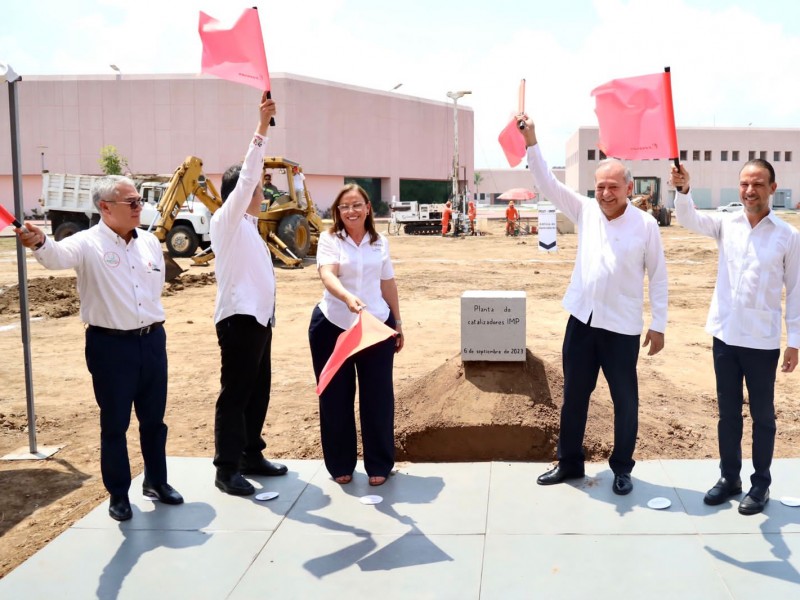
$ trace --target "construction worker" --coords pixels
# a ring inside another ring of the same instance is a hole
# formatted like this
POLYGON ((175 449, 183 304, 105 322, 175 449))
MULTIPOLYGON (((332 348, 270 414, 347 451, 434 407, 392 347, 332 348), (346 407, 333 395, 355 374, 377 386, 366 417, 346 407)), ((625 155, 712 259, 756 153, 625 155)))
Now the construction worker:
POLYGON ((519 213, 514 204, 514 200, 510 200, 506 212, 506 235, 511 236, 515 235, 516 229, 517 224, 519 220, 519 213))
POLYGON ((447 201, 443 212, 442 219, 442 236, 445 237, 448 231, 450 222, 452 215, 451 202, 447 201))
POLYGON ((472 235, 476 235, 476 209, 474 201, 469 201, 468 206, 468 217, 470 233, 472 235))

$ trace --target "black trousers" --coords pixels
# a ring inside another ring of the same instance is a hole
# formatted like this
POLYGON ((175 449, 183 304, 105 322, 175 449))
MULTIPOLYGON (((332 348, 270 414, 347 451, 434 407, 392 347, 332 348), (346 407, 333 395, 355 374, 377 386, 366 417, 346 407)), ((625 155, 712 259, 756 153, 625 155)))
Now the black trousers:
POLYGON ((564 377, 564 402, 562 407, 557 455, 560 465, 569 470, 583 470, 585 457, 583 443, 591 394, 595 389, 600 368, 607 380, 614 408, 614 447, 609 461, 612 471, 616 474, 630 473, 635 465, 633 457, 638 429, 638 382, 636 368, 638 360, 640 336, 620 334, 597 328, 584 324, 571 315, 567 324, 562 350, 562 357, 564 377))
POLYGON ((752 486, 767 487, 771 484, 770 466, 772 461, 776 431, 776 420, 774 406, 774 387, 777 368, 780 357, 780 350, 761 350, 729 345, 713 337, 713 354, 719 411, 718 432, 721 475, 729 479, 739 479, 742 463, 741 443, 743 432, 743 380, 747 387, 751 417, 753 422, 752 441, 752 459, 754 470, 751 480, 752 486))
MULTIPOLYGON (((352 474, 357 464, 357 433, 354 413, 356 382, 358 382, 360 420, 365 470, 369 476, 388 476, 394 465, 394 417, 393 364, 396 343, 393 337, 366 349, 348 359, 331 380, 319 399, 321 441, 326 468, 333 477, 352 474)), ((309 329, 309 340, 314 371, 317 381, 335 346, 337 338, 344 330, 331 323, 317 306, 313 311, 309 329)), ((392 328, 396 325, 392 314, 385 323, 392 328)))
POLYGON ((238 471, 241 460, 248 457, 259 458, 266 445, 262 437, 262 431, 269 405, 271 381, 271 350, 272 326, 263 326, 251 315, 233 315, 217 323, 216 330, 221 353, 221 390, 215 407, 215 451, 214 464, 220 472, 228 474, 238 471))
POLYGON ((103 482, 110 495, 127 495, 131 481, 131 474, 126 435, 130 422, 132 406, 139 422, 139 437, 146 479, 153 484, 167 483, 167 474, 165 448, 168 429, 164 422, 167 393, 167 368, 166 335, 164 327, 158 327, 144 336, 116 336, 93 329, 86 329, 85 359, 92 378, 95 398, 100 410, 101 468, 103 482))

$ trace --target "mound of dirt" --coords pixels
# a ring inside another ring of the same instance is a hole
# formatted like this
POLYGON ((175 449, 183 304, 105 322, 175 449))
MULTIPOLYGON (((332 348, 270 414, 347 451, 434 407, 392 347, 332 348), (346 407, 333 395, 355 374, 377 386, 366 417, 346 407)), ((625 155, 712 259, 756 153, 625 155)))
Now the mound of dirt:
MULTIPOLYGON (((397 393, 395 437, 398 460, 430 462, 484 461, 499 460, 541 461, 554 459, 559 429, 560 408, 562 401, 563 379, 560 369, 534 356, 528 349, 525 363, 481 362, 462 362, 458 354, 433 371, 407 384, 397 393)), ((599 441, 587 427, 585 444, 589 461, 608 457, 608 444, 599 441)))

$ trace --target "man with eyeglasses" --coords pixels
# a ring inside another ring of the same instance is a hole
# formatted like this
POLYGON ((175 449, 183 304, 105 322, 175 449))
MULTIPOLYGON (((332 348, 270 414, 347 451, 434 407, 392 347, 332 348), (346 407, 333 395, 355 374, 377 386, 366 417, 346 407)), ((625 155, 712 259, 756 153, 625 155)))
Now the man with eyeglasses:
POLYGON ((100 409, 101 469, 103 482, 110 495, 109 515, 119 522, 133 517, 128 494, 131 480, 126 435, 133 407, 137 411, 142 457, 145 465, 143 493, 146 497, 172 505, 184 503, 182 496, 167 483, 166 452, 167 425, 163 422, 167 393, 167 368, 166 335, 163 325, 165 317, 161 296, 165 274, 161 242, 151 233, 138 229, 143 201, 130 178, 112 175, 97 179, 92 186, 92 200, 100 215, 100 223, 58 242, 47 237, 42 230, 30 223, 15 231, 25 247, 31 248, 37 261, 48 269, 75 269, 80 300, 80 318, 87 326, 85 335, 87 367, 92 376, 95 399, 100 409))

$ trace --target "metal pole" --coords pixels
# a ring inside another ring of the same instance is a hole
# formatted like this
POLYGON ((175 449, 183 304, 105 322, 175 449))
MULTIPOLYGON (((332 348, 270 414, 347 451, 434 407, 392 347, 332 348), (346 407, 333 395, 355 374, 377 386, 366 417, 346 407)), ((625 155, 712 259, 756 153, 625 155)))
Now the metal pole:
MULTIPOLYGON (((37 454, 36 425, 32 375, 30 344, 30 324, 27 281, 26 256, 26 250, 17 237, 17 253, 21 331, 23 346, 24 367, 26 391, 28 426, 29 449, 31 454, 37 454)), ((13 185, 15 212, 19 221, 23 222, 24 213, 20 159, 20 151, 18 133, 19 126, 18 119, 17 80, 8 81, 11 140, 13 185)))

